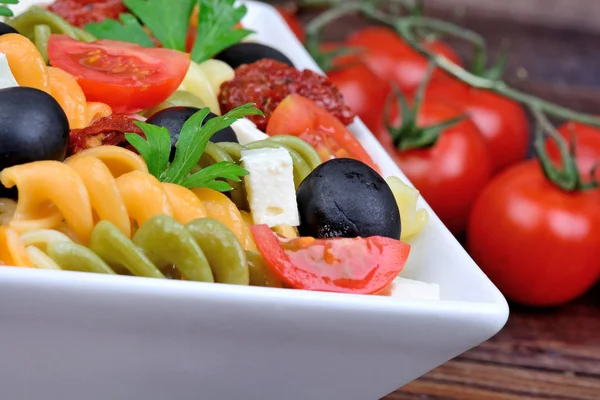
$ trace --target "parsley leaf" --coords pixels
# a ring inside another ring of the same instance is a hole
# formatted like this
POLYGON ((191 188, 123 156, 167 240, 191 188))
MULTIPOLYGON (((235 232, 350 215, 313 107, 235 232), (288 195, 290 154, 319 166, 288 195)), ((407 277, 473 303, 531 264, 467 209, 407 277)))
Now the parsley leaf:
POLYGON ((92 23, 85 25, 85 31, 86 30, 98 38, 116 40, 126 40, 129 42, 134 43, 147 48, 155 47, 153 41, 134 16, 125 12, 119 16, 121 23, 113 19, 105 19, 99 23, 92 23))
POLYGON ((197 38, 201 38, 201 40, 196 40, 191 55, 193 62, 200 63, 209 59, 224 49, 239 42, 245 37, 253 32, 244 28, 240 29, 235 27, 241 20, 248 10, 244 5, 237 7, 234 4, 235 0, 197 0, 199 7, 199 18, 197 32, 197 38))
POLYGON ((182 51, 185 51, 185 47, 190 17, 197 0, 123 0, 124 5, 148 27, 152 33, 161 43, 166 48, 182 51))
POLYGON ((253 104, 247 104, 236 108, 224 115, 205 121, 210 111, 208 107, 203 108, 191 116, 184 124, 181 130, 173 161, 169 166, 169 157, 171 150, 171 141, 168 129, 143 122, 135 121, 136 125, 144 132, 146 139, 134 133, 126 133, 125 138, 139 153, 146 161, 149 172, 161 181, 175 183, 189 188, 200 187, 207 187, 221 191, 227 191, 232 189, 228 183, 218 179, 224 179, 240 183, 240 178, 248 174, 245 169, 231 162, 220 162, 209 166, 194 173, 190 174, 199 161, 210 138, 217 132, 228 127, 237 120, 247 115, 262 115, 261 111, 255 108, 253 104))
POLYGON ((0 3, 0 16, 9 17, 15 16, 14 15, 14 13, 7 6, 1 5, 4 4, 10 4, 14 5, 19 3, 19 0, 1 0, 0 3))

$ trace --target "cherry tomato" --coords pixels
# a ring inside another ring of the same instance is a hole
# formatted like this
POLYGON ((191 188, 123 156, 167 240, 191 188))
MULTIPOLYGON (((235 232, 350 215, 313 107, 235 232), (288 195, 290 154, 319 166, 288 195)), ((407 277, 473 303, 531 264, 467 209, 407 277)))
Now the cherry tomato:
MULTIPOLYGON (((586 182, 590 180, 592 169, 596 163, 600 163, 600 128, 597 128, 575 122, 567 122, 557 129, 567 142, 570 142, 572 134, 575 141, 576 150, 575 157, 581 178, 586 182)), ((560 154, 559 149, 554 140, 547 139, 547 149, 549 157, 557 163, 560 159, 560 154)), ((600 181, 600 166, 596 171, 596 178, 600 181)))
POLYGON ((66 35, 51 35, 48 45, 48 53, 51 64, 75 76, 88 101, 98 101, 110 105, 115 113, 129 114, 158 105, 169 97, 183 81, 190 62, 189 54, 167 49, 148 49, 134 44, 110 40, 99 40, 92 43, 79 42, 66 35))
POLYGON ((275 7, 281 16, 285 21, 289 27, 301 43, 304 43, 305 39, 305 33, 304 29, 302 25, 296 16, 294 12, 284 7, 280 6, 275 6, 275 7))
MULTIPOLYGON (((471 207, 477 196, 491 177, 491 162, 485 142, 476 126, 467 118, 444 130, 432 147, 403 151, 398 150, 394 145, 391 135, 384 126, 374 132, 381 143, 451 232, 459 235, 465 229, 471 207)), ((445 103, 425 98, 420 108, 417 120, 418 127, 427 127, 447 121, 460 115, 461 111, 445 103)), ((393 107, 391 117, 393 126, 399 126, 401 119, 397 112, 397 107, 393 107)))
POLYGON ((270 135, 284 134, 297 136, 311 144, 319 153, 323 161, 333 158, 347 157, 361 161, 370 166, 379 172, 379 168, 349 130, 334 116, 308 98, 295 94, 290 94, 273 111, 265 132, 270 135))
MULTIPOLYGON (((365 49, 364 60, 372 71, 383 80, 392 81, 407 95, 413 93, 425 76, 429 62, 427 58, 416 52, 395 32, 388 28, 377 26, 372 26, 357 31, 348 37, 344 44, 351 46, 358 46, 365 49)), ((444 56, 453 62, 460 65, 460 59, 453 50, 443 43, 438 41, 427 41, 422 44, 430 51, 444 56)), ((447 75, 442 70, 435 70, 432 79, 436 80, 447 75)))
POLYGON ((461 107, 463 111, 469 114, 472 120, 479 129, 486 141, 492 162, 493 172, 497 172, 502 169, 526 158, 529 144, 529 127, 526 114, 519 103, 490 91, 477 89, 461 83, 453 79, 439 80, 427 86, 426 97, 435 97, 461 107))
MULTIPOLYGON (((379 126, 381 115, 381 111, 384 107, 387 96, 389 92, 389 86, 387 82, 381 79, 371 71, 365 63, 358 57, 341 57, 334 61, 334 69, 326 73, 328 78, 336 85, 343 95, 345 102, 352 108, 370 130, 372 130, 379 126)), ((325 52, 333 50, 340 46, 335 44, 323 44, 320 49, 325 52)))
POLYGON ((520 303, 533 306, 554 306, 573 300, 589 289, 600 277, 600 258, 598 254, 600 247, 600 190, 571 193, 563 191, 547 180, 536 160, 530 160, 516 165, 495 177, 484 190, 474 205, 469 221, 468 234, 468 248, 473 258, 507 298, 520 303))
POLYGON ((306 237, 280 241, 266 225, 253 225, 250 229, 259 250, 269 267, 285 282, 292 287, 297 289, 362 294, 378 293, 387 287, 405 266, 410 250, 410 245, 397 240, 377 236, 366 238, 341 238, 317 239, 306 237))

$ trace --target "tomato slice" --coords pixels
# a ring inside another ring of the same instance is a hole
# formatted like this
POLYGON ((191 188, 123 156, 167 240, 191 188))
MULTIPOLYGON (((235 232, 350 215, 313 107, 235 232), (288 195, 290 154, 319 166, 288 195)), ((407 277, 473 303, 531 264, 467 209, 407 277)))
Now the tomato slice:
POLYGON ((272 136, 282 134, 298 136, 313 146, 321 156, 323 161, 339 157, 349 157, 363 162, 379 172, 381 171, 361 145, 343 123, 330 113, 311 100, 298 94, 289 94, 273 111, 266 129, 266 133, 272 136))
POLYGON ((190 63, 190 54, 168 49, 158 48, 147 49, 134 44, 110 40, 100 40, 90 43, 79 42, 66 35, 51 35, 48 45, 48 53, 51 64, 75 76, 88 101, 98 101, 110 105, 115 113, 129 114, 158 105, 174 93, 184 78, 190 63))
POLYGON ((252 225, 251 231, 258 249, 269 266, 282 280, 292 287, 298 289, 359 294, 373 294, 384 290, 400 272, 406 263, 410 250, 410 245, 394 239, 376 236, 367 238, 342 238, 318 239, 303 237, 290 240, 281 240, 265 225, 252 225))

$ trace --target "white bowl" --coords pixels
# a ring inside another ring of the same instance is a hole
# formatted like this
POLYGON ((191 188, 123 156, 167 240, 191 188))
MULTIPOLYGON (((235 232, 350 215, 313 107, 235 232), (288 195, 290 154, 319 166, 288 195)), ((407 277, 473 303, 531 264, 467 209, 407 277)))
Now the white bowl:
MULTIPOLYGON (((402 276, 440 285, 441 301, 418 301, 376 296, 365 296, 148 279, 143 278, 0 267, 0 389, 2 399, 19 400, 117 400, 212 399, 283 400, 331 399, 358 400, 377 399, 491 337, 502 328, 508 318, 508 305, 503 297, 423 201, 419 204, 429 209, 431 218, 426 228, 412 244, 412 253, 402 276)), ((256 31, 256 39, 282 50, 297 66, 318 70, 315 64, 273 8, 262 3, 247 2, 249 11, 243 24, 256 31)), ((387 175, 404 176, 361 122, 357 121, 351 129, 387 175)))

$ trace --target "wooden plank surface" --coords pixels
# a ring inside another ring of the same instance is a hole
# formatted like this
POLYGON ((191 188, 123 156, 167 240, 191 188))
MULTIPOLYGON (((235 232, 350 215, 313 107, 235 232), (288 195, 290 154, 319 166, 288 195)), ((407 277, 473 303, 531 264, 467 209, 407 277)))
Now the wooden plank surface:
MULTIPOLYGON (((552 310, 532 310, 512 305, 510 318, 505 328, 491 340, 451 361, 382 399, 387 400, 421 399, 426 400, 600 400, 600 285, 583 298, 571 304, 552 310)), ((511 56, 506 75, 507 81, 518 88, 539 96, 582 111, 600 113, 600 26, 597 22, 600 15, 600 1, 593 0, 427 0, 429 15, 456 22, 482 33, 488 42, 490 55, 496 54, 502 44, 510 44, 511 56)), ((325 40, 341 40, 351 31, 367 24, 359 18, 351 17, 341 20, 325 32, 325 40)), ((449 41, 466 61, 470 58, 468 46, 454 41, 449 41)), ((301 10, 300 19, 306 22, 316 14, 311 10, 301 10)))

